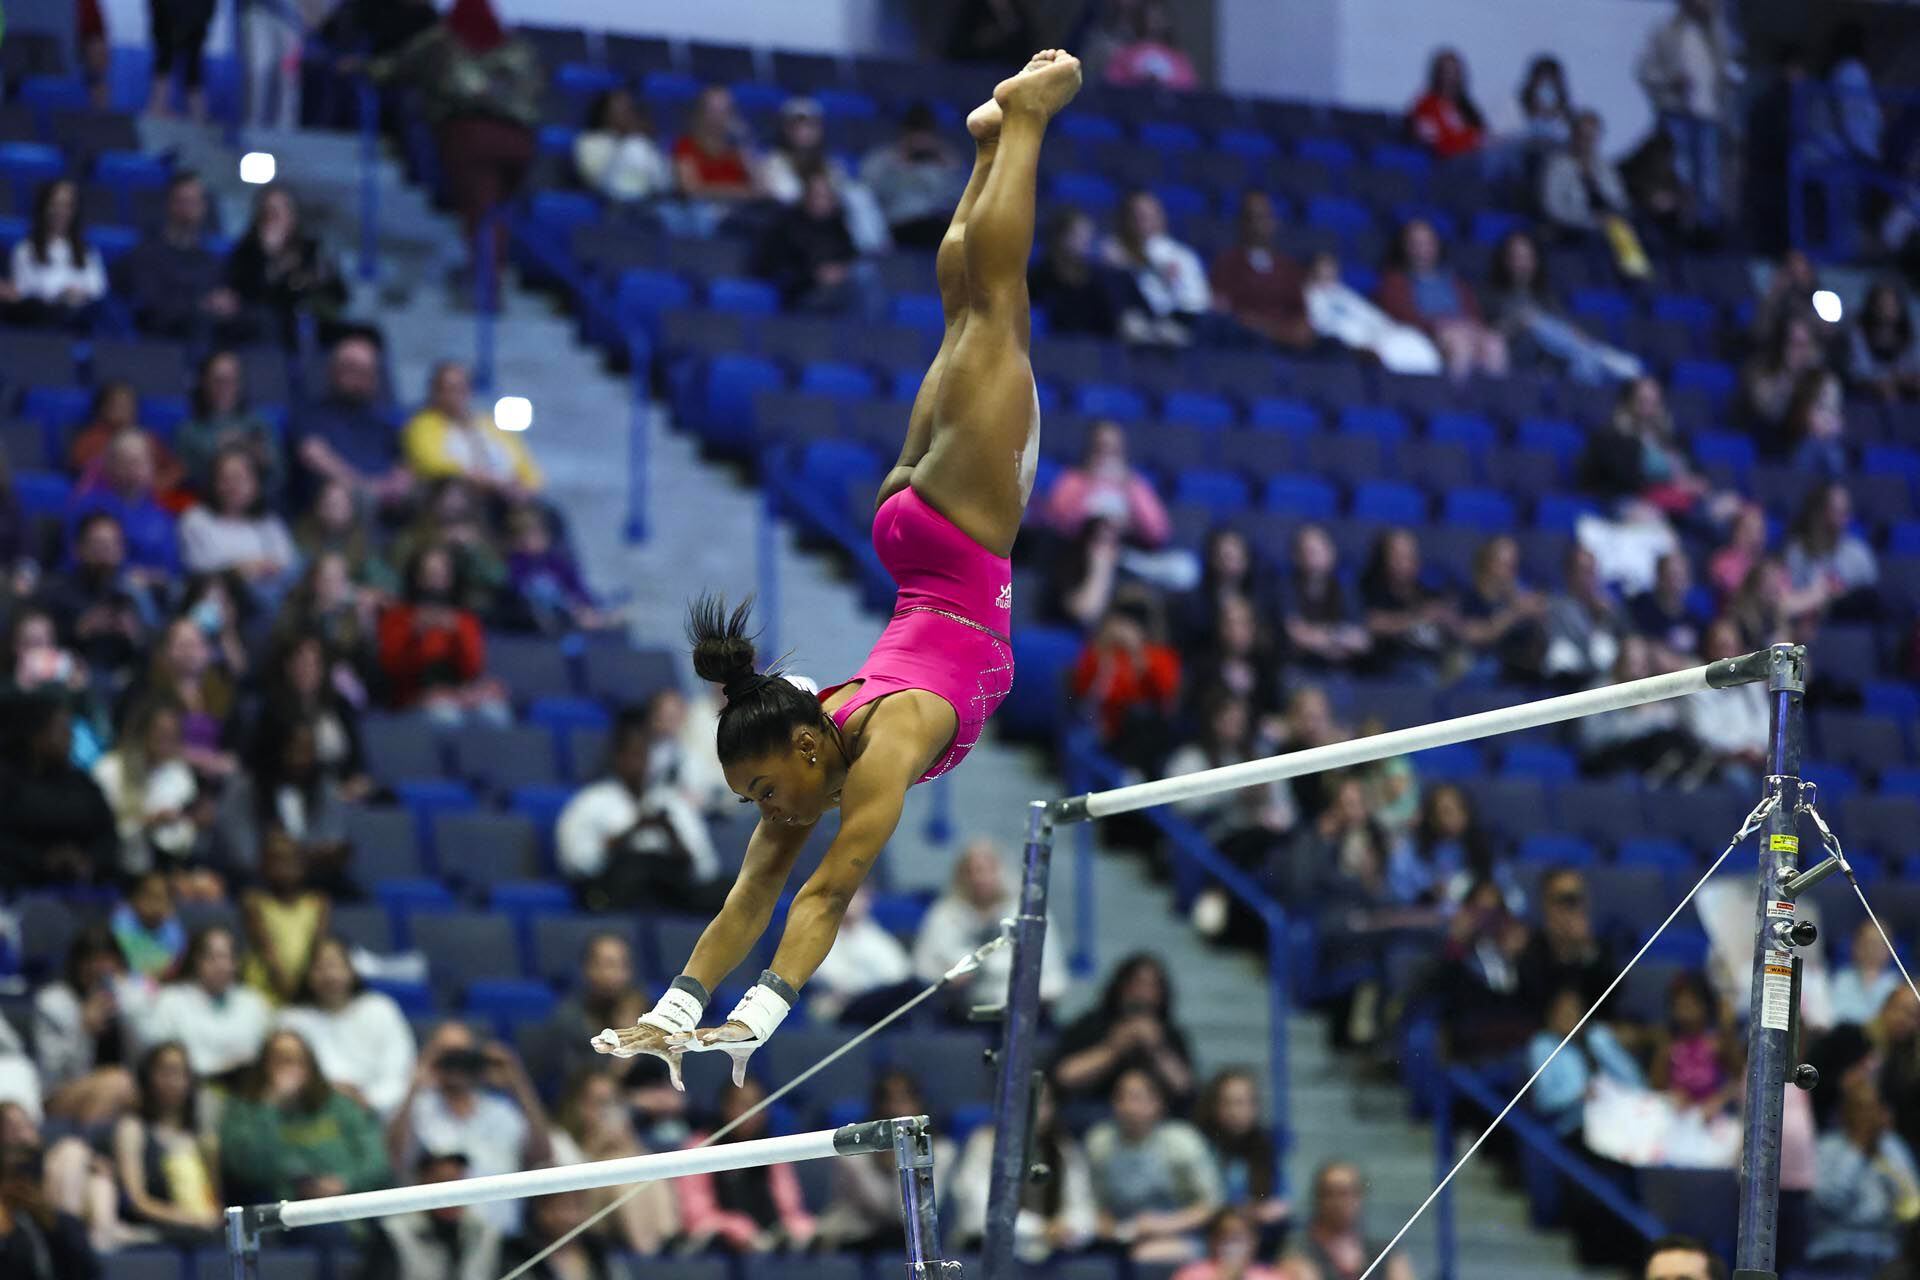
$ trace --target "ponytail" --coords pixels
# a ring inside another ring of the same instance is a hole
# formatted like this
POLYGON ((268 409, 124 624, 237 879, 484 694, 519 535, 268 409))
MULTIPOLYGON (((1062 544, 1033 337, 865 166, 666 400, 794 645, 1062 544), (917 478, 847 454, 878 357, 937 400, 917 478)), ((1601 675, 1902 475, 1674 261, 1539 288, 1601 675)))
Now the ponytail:
POLYGON ((716 744, 721 763, 730 764, 771 754, 787 747, 796 729, 815 726, 824 719, 816 698, 788 678, 778 663, 763 672, 756 668, 757 652, 749 625, 752 600, 745 600, 729 611, 723 598, 710 594, 698 597, 689 607, 687 630, 695 673, 703 680, 720 685, 726 701, 719 717, 716 744))

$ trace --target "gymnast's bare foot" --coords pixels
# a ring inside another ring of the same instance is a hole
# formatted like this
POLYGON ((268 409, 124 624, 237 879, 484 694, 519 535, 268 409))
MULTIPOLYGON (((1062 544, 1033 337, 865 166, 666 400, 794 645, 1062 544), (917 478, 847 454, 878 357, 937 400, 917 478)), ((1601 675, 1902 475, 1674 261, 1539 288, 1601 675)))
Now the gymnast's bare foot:
POLYGON ((1072 100, 1082 84, 1081 64, 1078 59, 1062 50, 1048 49, 1035 54, 1025 68, 996 86, 993 97, 1006 113, 1021 112, 1049 119, 1072 100))
POLYGON ((1002 109, 998 102, 991 98, 969 113, 966 119, 966 126, 979 148, 985 149, 994 145, 998 140, 1004 117, 1002 109))

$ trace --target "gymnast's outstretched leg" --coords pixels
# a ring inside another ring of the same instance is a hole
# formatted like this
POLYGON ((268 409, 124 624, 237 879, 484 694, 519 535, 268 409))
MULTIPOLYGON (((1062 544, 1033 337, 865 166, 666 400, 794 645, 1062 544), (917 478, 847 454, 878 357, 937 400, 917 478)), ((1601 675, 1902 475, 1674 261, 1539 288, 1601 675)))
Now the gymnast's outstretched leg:
POLYGON ((987 550, 1004 557, 1012 548, 1032 485, 1039 432, 1038 405, 1028 355, 1030 321, 1026 274, 1033 241, 1038 164, 1047 123, 1076 94, 1082 80, 1079 61, 1058 49, 1038 53, 1022 71, 997 85, 993 98, 1001 114, 998 140, 973 175, 980 185, 941 248, 943 301, 952 298, 943 349, 917 400, 907 450, 887 485, 909 479, 917 494, 987 550), (924 423, 929 433, 924 453, 910 463, 915 431, 924 423), (965 291, 947 289, 956 273, 965 291), (955 256, 962 271, 951 271, 955 256))

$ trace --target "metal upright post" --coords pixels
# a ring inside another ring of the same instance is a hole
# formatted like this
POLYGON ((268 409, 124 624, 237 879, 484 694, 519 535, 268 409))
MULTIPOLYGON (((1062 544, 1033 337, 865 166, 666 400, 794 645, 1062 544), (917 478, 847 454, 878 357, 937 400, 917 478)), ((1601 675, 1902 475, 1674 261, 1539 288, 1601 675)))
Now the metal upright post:
POLYGON ((1772 708, 1766 786, 1774 801, 1761 829, 1754 952, 1748 1028, 1749 1042, 1745 1119, 1746 1130, 1739 1184, 1739 1214, 1735 1280, 1775 1280, 1783 1094, 1791 1069, 1794 984, 1792 947, 1812 939, 1794 936, 1794 905, 1785 885, 1797 870, 1802 783, 1799 774, 1804 737, 1805 650, 1798 646, 1781 644, 1768 649, 1767 689, 1772 708))
POLYGON ((250 1219, 248 1210, 240 1207, 227 1207, 224 1213, 226 1243, 230 1267, 230 1280, 258 1280, 258 1230, 250 1219))
POLYGON ((1019 912, 1014 922, 1012 967, 997 1065, 994 1102, 995 1128, 983 1258, 984 1280, 1018 1280, 1013 1239, 1023 1188, 1029 1176, 1033 1060, 1040 1001, 1041 958, 1045 940, 1047 903, 1053 836, 1052 810, 1048 802, 1036 801, 1029 805, 1019 912))
POLYGON ((930 1125, 926 1116, 892 1121, 893 1150, 903 1203, 908 1265, 908 1280, 933 1280, 945 1270, 938 1234, 938 1209, 933 1185, 934 1162, 930 1125))

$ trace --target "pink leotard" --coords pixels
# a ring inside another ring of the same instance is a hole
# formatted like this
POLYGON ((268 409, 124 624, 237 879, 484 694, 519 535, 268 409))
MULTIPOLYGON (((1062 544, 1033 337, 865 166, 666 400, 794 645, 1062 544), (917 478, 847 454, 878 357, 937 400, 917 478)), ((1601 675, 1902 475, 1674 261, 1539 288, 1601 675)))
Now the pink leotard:
POLYGON ((860 669, 847 681, 821 691, 822 701, 847 684, 862 682, 858 691, 831 715, 839 727, 860 707, 895 692, 914 688, 939 695, 953 707, 959 722, 951 746, 918 781, 932 780, 958 765, 977 742, 985 724, 1011 689, 1014 665, 1010 639, 1012 576, 1010 561, 987 550, 922 499, 909 485, 883 502, 873 521, 872 545, 898 587, 894 614, 860 669))

